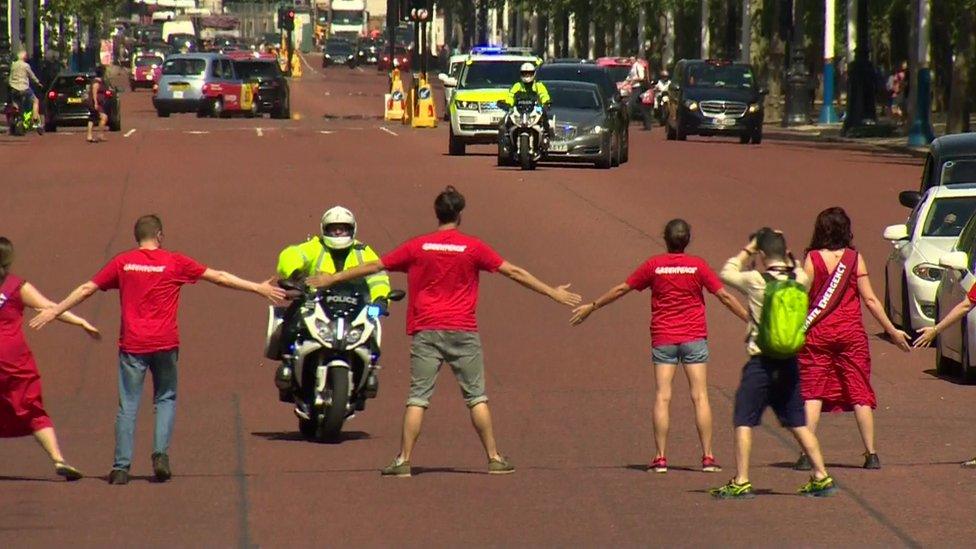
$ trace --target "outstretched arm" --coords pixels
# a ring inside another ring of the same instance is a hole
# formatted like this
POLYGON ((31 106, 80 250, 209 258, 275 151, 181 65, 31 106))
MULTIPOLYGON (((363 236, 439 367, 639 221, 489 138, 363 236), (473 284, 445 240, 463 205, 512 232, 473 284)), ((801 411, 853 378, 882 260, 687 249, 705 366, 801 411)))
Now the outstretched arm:
POLYGON ((905 332, 897 329, 890 320, 884 310, 883 306, 873 290, 868 274, 866 264, 862 256, 858 255, 857 284, 858 292, 865 305, 874 317, 882 326, 893 343, 907 353, 910 349, 910 338, 905 332))
POLYGON ((612 288, 602 295, 596 300, 588 304, 585 304, 574 309, 573 314, 570 321, 572 326, 578 325, 585 321, 587 317, 601 307, 611 304, 631 291, 630 285, 625 282, 612 288))
POLYGON ((317 288, 327 288, 340 283, 365 277, 379 272, 385 269, 382 261, 378 261, 367 262, 352 268, 333 274, 324 273, 306 278, 306 282, 309 286, 317 288))
POLYGON ((581 300, 581 296, 568 291, 570 284, 562 285, 554 288, 542 282, 523 268, 513 265, 505 260, 500 266, 498 270, 499 272, 523 286, 565 305, 572 306, 579 304, 581 300))
MULTIPOLYGON (((22 299, 25 305, 34 309, 39 312, 49 308, 58 306, 46 297, 30 283, 24 283, 20 290, 22 299)), ((100 331, 92 325, 86 320, 68 311, 63 313, 57 317, 57 320, 83 328, 92 338, 100 339, 100 331)))
POLYGON ((749 322, 749 314, 740 302, 731 294, 723 288, 721 288, 714 294, 723 304, 727 308, 736 316, 745 322, 749 322))
POLYGON ((50 322, 84 301, 96 292, 98 288, 94 282, 89 281, 75 288, 63 301, 52 307, 44 309, 30 321, 29 326, 34 329, 40 329, 50 322))
POLYGON ((940 333, 953 324, 959 321, 971 311, 974 305, 967 297, 952 309, 939 323, 932 327, 926 327, 919 329, 920 336, 914 342, 914 348, 920 348, 927 347, 937 336, 940 333))
POLYGON ((269 279, 259 283, 254 282, 242 279, 228 272, 211 269, 207 268, 201 278, 211 283, 225 287, 238 290, 251 292, 262 296, 274 303, 278 302, 284 299, 285 294, 284 290, 271 284, 274 279, 269 279))

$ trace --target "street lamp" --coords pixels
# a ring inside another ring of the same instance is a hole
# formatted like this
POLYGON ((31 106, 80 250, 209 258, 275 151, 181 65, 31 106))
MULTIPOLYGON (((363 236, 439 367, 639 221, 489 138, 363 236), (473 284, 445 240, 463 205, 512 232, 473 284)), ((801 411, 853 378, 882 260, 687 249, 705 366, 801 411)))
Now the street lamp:
POLYGON ((801 0, 793 0, 792 5, 792 22, 790 30, 791 40, 789 48, 790 56, 790 63, 786 75, 786 100, 785 111, 782 123, 786 126, 806 125, 810 123, 809 110, 812 98, 811 94, 812 90, 809 83, 810 76, 805 61, 802 25, 800 19, 800 6, 801 0))

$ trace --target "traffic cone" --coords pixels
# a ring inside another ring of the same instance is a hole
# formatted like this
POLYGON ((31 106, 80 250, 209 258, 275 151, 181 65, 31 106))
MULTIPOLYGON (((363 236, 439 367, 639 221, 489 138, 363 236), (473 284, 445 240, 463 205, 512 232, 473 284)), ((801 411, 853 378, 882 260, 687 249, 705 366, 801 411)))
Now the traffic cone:
POLYGON ((422 75, 418 87, 417 85, 416 111, 412 119, 412 127, 417 128, 435 128, 437 125, 437 121, 432 90, 426 78, 426 75, 422 75))
POLYGON ((400 77, 399 69, 394 68, 391 74, 391 93, 385 94, 384 117, 386 121, 403 121, 405 114, 405 100, 402 80, 400 77))

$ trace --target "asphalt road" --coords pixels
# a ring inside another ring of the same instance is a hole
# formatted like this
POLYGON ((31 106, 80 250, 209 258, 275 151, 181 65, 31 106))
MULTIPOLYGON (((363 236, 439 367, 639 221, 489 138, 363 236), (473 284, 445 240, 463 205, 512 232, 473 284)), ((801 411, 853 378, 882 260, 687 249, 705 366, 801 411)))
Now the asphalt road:
MULTIPOLYGON (((488 388, 501 449, 519 468, 513 476, 491 477, 451 374, 443 375, 415 457, 413 479, 382 479, 377 471, 395 455, 408 379, 408 345, 401 306, 394 306, 387 329, 379 398, 349 423, 342 444, 304 443, 289 405, 277 403, 272 364, 261 358, 267 310, 259 298, 200 284, 183 291, 179 414, 171 454, 175 477, 166 485, 149 482, 152 418, 148 386, 138 426, 134 480, 126 487, 109 486, 116 394, 117 295, 97 295, 78 309, 107 334, 100 344, 61 324, 28 335, 43 376, 46 402, 69 460, 92 477, 70 485, 59 482, 30 438, 0 442, 0 546, 483 546, 785 545, 958 546, 973 545, 976 474, 957 465, 976 452, 971 417, 976 390, 934 377, 932 350, 905 354, 872 336, 881 471, 862 471, 859 439, 852 416, 826 416, 819 429, 826 459, 842 491, 831 499, 806 499, 794 494, 806 477, 788 468, 797 453, 771 415, 755 436, 753 481, 761 496, 746 502, 715 502, 704 492, 732 475, 731 401, 744 360, 743 326, 709 297, 711 347, 710 390, 720 475, 697 472, 700 455, 685 381, 676 378, 668 475, 643 472, 653 450, 650 416, 653 382, 648 360, 648 296, 630 296, 576 328, 568 326, 569 311, 495 275, 483 279, 479 319, 486 350, 488 388)), ((758 147, 721 139, 666 142, 660 129, 647 133, 632 127, 631 163, 607 172, 583 166, 545 166, 531 173, 496 168, 492 147, 472 147, 468 157, 447 157, 447 128, 415 130, 380 120, 385 80, 374 71, 309 71, 293 87, 294 120, 198 119, 190 114, 157 119, 146 91, 122 94, 124 130, 93 146, 76 129, 18 139, 0 137, 4 207, 0 231, 18 246, 15 271, 57 300, 90 276, 112 255, 133 245, 131 227, 137 215, 154 211, 164 218, 166 246, 254 280, 272 275, 278 250, 315 232, 320 213, 337 202, 357 212, 361 238, 382 251, 435 226, 431 202, 443 185, 454 184, 468 196, 463 228, 489 241, 506 258, 552 283, 570 282, 589 300, 623 279, 647 256, 662 251, 661 228, 671 217, 685 217, 694 227, 691 250, 718 268, 761 225, 784 229, 795 250, 804 249, 817 211, 836 204, 847 208, 879 296, 883 292, 884 226, 906 218, 896 192, 917 185, 917 160, 833 145, 768 140, 758 147)))

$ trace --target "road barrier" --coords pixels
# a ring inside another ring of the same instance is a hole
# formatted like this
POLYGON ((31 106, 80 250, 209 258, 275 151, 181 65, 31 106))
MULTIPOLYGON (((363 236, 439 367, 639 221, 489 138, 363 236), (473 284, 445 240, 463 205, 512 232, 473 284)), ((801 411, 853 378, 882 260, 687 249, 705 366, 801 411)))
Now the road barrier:
POLYGON ((421 76, 418 86, 416 88, 416 98, 412 103, 414 111, 411 122, 412 127, 417 128, 433 128, 437 126, 437 121, 432 90, 425 76, 421 76))
POLYGON ((405 107, 405 95, 403 85, 398 68, 394 68, 391 74, 391 88, 389 93, 384 95, 384 118, 388 121, 400 121, 404 120, 406 115, 405 107))

